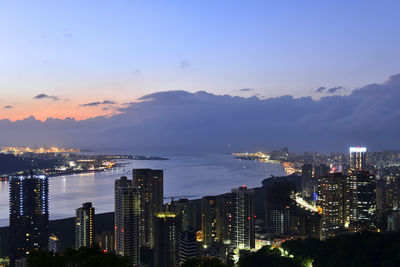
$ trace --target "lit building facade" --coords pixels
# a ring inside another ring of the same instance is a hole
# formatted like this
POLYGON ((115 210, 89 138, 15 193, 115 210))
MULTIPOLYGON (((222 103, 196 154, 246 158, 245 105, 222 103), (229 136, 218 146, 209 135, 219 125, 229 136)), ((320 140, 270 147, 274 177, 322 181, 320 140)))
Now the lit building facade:
POLYGON ((245 185, 236 189, 232 189, 231 195, 232 215, 232 220, 231 241, 232 245, 236 248, 241 249, 253 249, 255 246, 255 220, 256 218, 254 212, 254 190, 249 190, 245 185))
POLYGON ((376 225, 376 190, 375 175, 367 171, 355 171, 351 173, 350 178, 352 184, 352 188, 351 213, 351 222, 352 230, 355 231, 370 230, 375 229, 376 225))
POLYGON ((350 221, 350 190, 348 182, 348 177, 340 173, 333 173, 318 179, 318 204, 322 209, 321 235, 323 239, 334 236, 344 228, 350 221))
POLYGON ((212 242, 219 242, 219 236, 217 224, 218 223, 217 198, 216 196, 207 196, 202 198, 201 205, 201 227, 202 233, 203 243, 210 246, 212 242))
POLYGON ((148 247, 153 248, 154 242, 154 222, 155 214, 161 212, 163 208, 163 170, 141 169, 133 169, 132 173, 133 175, 133 186, 137 187, 140 193, 140 244, 148 247))
POLYGON ((81 247, 92 247, 94 244, 94 222, 95 208, 93 207, 91 202, 86 202, 88 203, 83 203, 82 207, 76 209, 75 226, 75 248, 78 249, 81 247))
POLYGON ((366 166, 366 156, 367 148, 365 147, 350 147, 349 151, 350 153, 350 170, 356 170, 358 171, 365 170, 366 166))
POLYGON ((114 233, 112 232, 101 232, 100 234, 96 236, 96 242, 100 248, 104 253, 111 252, 113 252, 115 249, 115 242, 114 233))
POLYGON ((54 234, 51 234, 49 237, 48 247, 48 251, 55 253, 60 252, 60 241, 58 236, 54 234))
POLYGON ((128 180, 127 177, 122 177, 115 181, 115 246, 116 244, 115 250, 117 255, 128 256, 133 266, 138 266, 140 262, 140 193, 139 188, 133 187, 132 180, 128 180))
POLYGON ((30 174, 25 176, 11 177, 9 179, 10 213, 9 217, 10 231, 10 253, 11 265, 18 258, 26 257, 31 251, 35 251, 48 248, 48 230, 49 208, 49 195, 48 177, 43 175, 36 175, 30 174))

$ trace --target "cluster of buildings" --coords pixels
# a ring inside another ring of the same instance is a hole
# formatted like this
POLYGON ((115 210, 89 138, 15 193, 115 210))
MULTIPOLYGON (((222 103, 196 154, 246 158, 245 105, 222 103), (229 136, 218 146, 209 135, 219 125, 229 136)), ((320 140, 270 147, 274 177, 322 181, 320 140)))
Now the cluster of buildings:
MULTIPOLYGON (((129 257, 132 266, 141 266, 141 250, 152 251, 154 266, 178 266, 188 258, 199 257, 216 257, 225 262, 237 260, 240 249, 251 250, 267 245, 278 246, 287 239, 308 237, 326 239, 337 235, 362 231, 400 231, 400 211, 397 210, 400 193, 398 180, 384 175, 387 169, 381 169, 380 175, 367 164, 366 148, 355 147, 350 149, 349 164, 347 168, 333 171, 329 165, 319 162, 303 163, 301 174, 282 177, 272 177, 264 180, 260 188, 248 189, 245 185, 233 189, 228 193, 196 199, 179 199, 164 203, 164 182, 162 170, 144 169, 134 169, 131 177, 121 177, 114 182, 115 205, 114 232, 104 232, 95 236, 95 210, 91 203, 83 203, 82 207, 76 209, 75 228, 75 248, 90 247, 97 243, 103 251, 129 257)), ((48 234, 48 177, 31 174, 29 175, 10 178, 10 200, 11 262, 26 257, 32 251, 46 248, 52 251, 59 251, 59 237, 48 234)))

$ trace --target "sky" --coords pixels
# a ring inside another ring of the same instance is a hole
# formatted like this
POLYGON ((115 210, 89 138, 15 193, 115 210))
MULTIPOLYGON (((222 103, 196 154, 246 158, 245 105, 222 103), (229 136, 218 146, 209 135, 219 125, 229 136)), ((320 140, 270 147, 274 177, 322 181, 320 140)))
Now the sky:
POLYGON ((337 1, 238 1, 232 0, 170 1, 103 1, 99 0, 75 1, 39 1, 0 1, 0 118, 15 121, 33 116, 42 121, 51 118, 84 120, 104 115, 110 118, 117 113, 122 113, 141 97, 154 93, 179 90, 194 94, 199 91, 205 91, 215 96, 224 95, 268 100, 291 94, 295 100, 308 96, 319 103, 318 99, 335 95, 351 95, 353 91, 372 83, 382 84, 389 76, 400 73, 400 43, 398 11, 400 7, 400 1, 337 1))
POLYGON ((13 122, 9 120, 0 120, 0 146, 12 145, 23 146, 46 146, 71 147, 106 152, 142 153, 192 153, 255 151, 269 151, 287 146, 291 152, 313 151, 318 152, 347 152, 349 146, 366 146, 369 151, 379 151, 383 149, 399 149, 400 115, 400 74, 388 78, 384 83, 368 84, 345 95, 336 94, 341 88, 317 88, 318 93, 322 95, 327 91, 328 95, 315 99, 311 97, 294 97, 289 95, 264 99, 257 97, 244 97, 216 94, 204 91, 193 92, 183 91, 170 91, 158 92, 146 95, 133 102, 118 109, 118 114, 82 120, 70 119, 48 119, 41 121, 32 117, 13 122))

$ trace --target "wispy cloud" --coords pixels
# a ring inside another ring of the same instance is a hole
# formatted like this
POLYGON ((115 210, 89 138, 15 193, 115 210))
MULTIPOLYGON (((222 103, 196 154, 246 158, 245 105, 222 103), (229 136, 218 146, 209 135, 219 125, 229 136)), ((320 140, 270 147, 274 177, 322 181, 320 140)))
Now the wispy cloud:
POLYGON ((93 102, 82 104, 81 104, 78 106, 85 107, 97 106, 104 105, 112 105, 116 104, 116 102, 109 100, 105 100, 101 102, 99 101, 93 102))
POLYGON ((45 93, 43 93, 36 95, 33 99, 41 100, 42 99, 49 99, 55 101, 56 101, 60 100, 58 96, 43 94, 45 93))
POLYGON ((243 88, 239 90, 242 92, 246 92, 254 90, 255 89, 249 88, 243 88))
POLYGON ((331 94, 344 89, 344 87, 340 86, 336 87, 330 88, 326 91, 331 94))
POLYGON ((4 105, 4 109, 12 109, 14 107, 10 105, 6 105, 5 107, 4 105))
POLYGON ((181 67, 182 69, 186 69, 190 68, 191 64, 188 60, 183 60, 181 63, 181 67))
POLYGON ((319 88, 315 90, 315 92, 320 93, 326 93, 331 94, 336 93, 336 92, 344 89, 344 87, 342 86, 338 86, 336 87, 329 88, 323 87, 319 87, 319 88))

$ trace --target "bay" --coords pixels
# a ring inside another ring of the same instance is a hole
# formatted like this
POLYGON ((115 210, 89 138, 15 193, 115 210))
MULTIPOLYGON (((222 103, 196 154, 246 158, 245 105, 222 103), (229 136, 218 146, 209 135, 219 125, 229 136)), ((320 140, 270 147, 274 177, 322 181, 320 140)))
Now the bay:
MULTIPOLYGON (((114 210, 114 181, 124 175, 131 179, 131 170, 135 168, 148 168, 164 170, 164 194, 166 198, 172 197, 179 198, 183 197, 190 198, 196 198, 208 195, 214 195, 228 192, 234 188, 245 185, 249 188, 260 187, 262 180, 272 175, 277 176, 284 175, 284 170, 280 164, 235 159, 231 154, 201 154, 197 155, 156 155, 169 158, 169 160, 125 160, 119 163, 125 163, 125 167, 119 167, 103 172, 95 172, 54 177, 49 177, 50 213, 50 219, 57 219, 75 216, 75 209, 79 207, 85 202, 92 202, 97 213, 109 212, 114 210)), ((0 182, 0 226, 8 226, 8 215, 9 197, 8 182, 0 182)))

